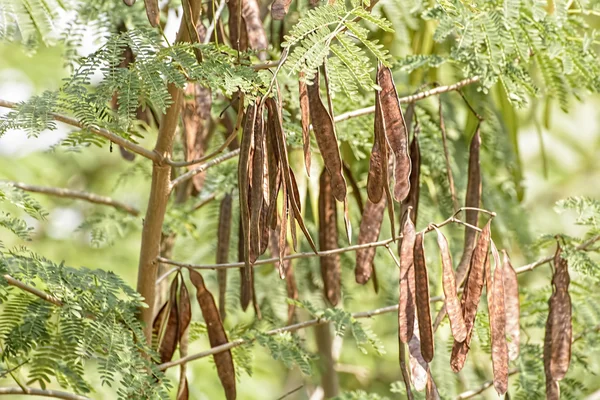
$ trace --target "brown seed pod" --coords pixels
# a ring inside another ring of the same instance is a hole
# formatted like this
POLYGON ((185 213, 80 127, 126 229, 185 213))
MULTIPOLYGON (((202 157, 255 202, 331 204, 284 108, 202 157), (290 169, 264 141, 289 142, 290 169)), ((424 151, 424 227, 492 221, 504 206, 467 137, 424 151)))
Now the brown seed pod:
POLYGON ((258 57, 261 61, 266 59, 266 50, 268 46, 268 42, 265 30, 260 17, 260 9, 257 0, 243 0, 242 13, 243 18, 249 45, 251 49, 258 51, 258 57))
POLYGON ((416 236, 415 227, 411 218, 409 210, 402 232, 403 237, 401 245, 400 254, 399 308, 398 315, 399 337, 402 343, 407 343, 412 338, 413 334, 415 307, 414 253, 415 238, 416 236))
POLYGON ((229 0, 227 3, 229 15, 229 20, 228 24, 229 28, 229 36, 231 47, 236 50, 243 52, 248 50, 248 38, 245 21, 242 17, 243 11, 242 4, 239 3, 244 1, 242 0, 229 0), (241 9, 242 13, 239 13, 241 9))
POLYGON ((511 264, 508 254, 503 249, 503 273, 504 295, 504 299, 506 315, 506 333, 509 339, 508 344, 508 350, 509 360, 514 360, 518 357, 520 342, 520 308, 517 275, 511 264))
MULTIPOLYGON (((228 340, 225 331, 212 295, 205 286, 204 281, 200 273, 194 270, 190 270, 190 280, 197 290, 197 299, 204 319, 206 324, 211 347, 219 346, 228 343, 228 340)), ((230 349, 213 355, 218 374, 226 395, 226 400, 232 400, 236 398, 236 386, 235 373, 232 356, 230 349)))
MULTIPOLYGON (((377 205, 368 200, 362 216, 359 233, 358 244, 363 244, 377 241, 379 237, 381 226, 386 205, 385 199, 382 199, 377 205)), ((376 251, 375 247, 359 249, 356 254, 355 278, 357 283, 364 284, 370 279, 373 268, 373 262, 376 251)))
POLYGON ((135 4, 135 0, 123 0, 124 4, 128 6, 133 6, 135 4))
POLYGON ((463 368, 469 348, 470 341, 479 302, 481 295, 484 282, 484 276, 486 265, 489 265, 488 255, 490 236, 490 219, 480 234, 471 259, 471 265, 466 279, 465 290, 462 297, 461 302, 465 324, 467 331, 467 338, 462 342, 454 341, 450 362, 453 371, 458 372, 463 368))
POLYGON ((380 145, 381 141, 381 136, 384 134, 381 130, 382 125, 379 120, 381 114, 379 110, 379 97, 376 93, 375 124, 373 146, 371 152, 368 174, 367 181, 367 194, 372 203, 379 203, 383 195, 383 189, 384 185, 383 176, 383 167, 384 163, 382 151, 380 145))
POLYGON ((171 360, 176 349, 179 337, 179 316, 177 304, 177 295, 179 284, 179 276, 176 276, 171 285, 167 310, 168 315, 165 319, 166 325, 161 328, 162 334, 159 340, 159 346, 158 350, 162 364, 171 360))
POLYGON ((494 273, 491 273, 491 268, 486 268, 486 289, 488 304, 490 324, 490 332, 492 352, 492 362, 494 377, 494 386, 499 395, 503 395, 508 390, 508 349, 506 341, 506 315, 504 301, 503 264, 501 263, 499 253, 492 239, 490 246, 492 254, 495 262, 494 273))
POLYGON ((391 70, 387 67, 380 65, 377 75, 378 83, 382 89, 380 95, 380 102, 385 124, 385 131, 388 143, 395 160, 394 178, 395 176, 394 197, 396 201, 401 202, 407 197, 410 187, 409 177, 411 169, 411 161, 408 151, 408 138, 406 126, 400 105, 391 70))
POLYGON ((319 73, 317 73, 312 85, 307 85, 307 89, 309 102, 310 115, 317 143, 327 170, 331 176, 332 193, 337 200, 341 202, 346 198, 346 183, 342 173, 342 162, 337 140, 334 123, 332 117, 329 113, 321 100, 319 88, 319 73))
MULTIPOLYGON (((188 329, 191 321, 191 303, 188 290, 184 282, 182 281, 179 298, 179 351, 180 357, 185 357, 188 351, 189 331, 188 329)), ((182 364, 180 367, 180 375, 178 388, 176 398, 178 400, 187 400, 189 397, 189 389, 186 374, 187 364, 182 364)))
MULTIPOLYGON (((208 140, 209 125, 211 117, 210 113, 212 102, 211 90, 200 85, 191 83, 187 85, 185 92, 186 100, 182 112, 183 130, 185 153, 185 157, 186 161, 197 159, 204 155, 208 140)), ((196 193, 199 193, 203 185, 205 178, 205 173, 201 173, 194 176, 192 179, 193 188, 196 193)), ((190 170, 196 167, 194 164, 187 167, 190 170)))
POLYGON ((566 259, 562 258, 562 250, 558 244, 554 259, 554 265, 555 271, 552 279, 553 293, 549 301, 549 313, 551 345, 550 354, 550 368, 549 373, 551 378, 556 381, 563 379, 567 372, 569 367, 571 355, 572 331, 572 312, 571 299, 568 290, 570 279, 568 269, 568 263, 566 259))
MULTIPOLYGON (((220 203, 218 230, 217 247, 216 260, 217 264, 224 264, 229 262, 229 248, 231 232, 232 214, 232 197, 230 193, 227 193, 220 203)), ((219 269, 217 272, 217 276, 219 288, 219 308, 221 319, 224 320, 226 316, 226 299, 227 277, 227 269, 219 269)))
MULTIPOLYGON (((251 271, 252 267, 248 268, 244 267, 239 269, 240 273, 240 301, 242 310, 245 311, 250 303, 252 296, 252 290, 253 286, 252 277, 251 271), (249 272, 249 279, 246 278, 246 272, 249 272)), ((241 217, 238 226, 238 261, 244 261, 244 240, 241 217)))
POLYGON ((158 0, 144 0, 147 16, 150 23, 152 27, 157 27, 160 22, 160 13, 159 4, 158 0))
MULTIPOLYGON (((256 104, 250 104, 246 112, 246 119, 243 130, 238 167, 238 179, 239 195, 240 213, 242 232, 241 238, 243 243, 244 255, 243 259, 246 264, 246 269, 250 267, 250 209, 248 201, 250 195, 249 191, 250 185, 250 175, 251 154, 254 136, 255 123, 257 112, 256 104)), ((249 270, 244 279, 249 282, 249 270)))
MULTIPOLYGON (((286 290, 288 298, 296 300, 298 299, 298 290, 295 278, 292 264, 292 260, 287 259, 282 262, 275 262, 274 265, 281 279, 285 279, 286 283, 286 290)), ((272 256, 275 257, 280 253, 280 249, 279 244, 280 240, 279 231, 273 229, 270 234, 270 244, 272 256)), ((293 323, 295 311, 295 305, 288 303, 288 325, 293 323)), ((290 249, 286 240, 283 251, 285 255, 290 255, 290 249)))
POLYGON ((260 105, 256 113, 253 135, 253 151, 250 174, 251 175, 250 202, 250 260, 250 264, 254 264, 260 253, 261 245, 260 241, 261 237, 261 228, 260 224, 261 218, 262 208, 264 200, 263 194, 264 172, 264 143, 263 111, 260 105))
MULTIPOLYGON (((301 114, 301 120, 303 144, 304 158, 305 166, 308 176, 310 176, 311 157, 310 150, 310 116, 309 101, 307 87, 304 77, 304 73, 301 71, 299 81, 299 99, 301 114)), ((286 2, 291 3, 291 0, 284 0, 280 2, 286 2)), ((274 1, 273 6, 279 2, 279 0, 274 1)), ((272 12, 273 14, 273 7, 272 12)))
POLYGON ((415 285, 416 295, 415 297, 421 344, 421 352, 425 361, 429 363, 433 359, 434 353, 434 341, 431 320, 428 276, 423 243, 424 236, 424 232, 418 232, 415 237, 414 256, 415 285))
POLYGON ((414 398, 412 391, 411 386, 409 371, 406 364, 406 349, 405 344, 399 341, 399 357, 400 367, 407 397, 407 400, 413 400, 414 398))
POLYGON ((276 0, 272 2, 271 10, 271 14, 273 19, 276 20, 283 20, 288 11, 291 4, 292 0, 276 0))
POLYGON ((467 333, 460 303, 457 294, 457 290, 451 256, 447 240, 438 228, 434 226, 437 233, 437 240, 441 255, 443 276, 442 277, 443 288, 445 299, 444 303, 449 316, 451 330, 455 340, 461 342, 465 340, 467 333))
MULTIPOLYGON (((412 165, 410 177, 410 189, 407 198, 402 202, 400 212, 400 229, 403 229, 405 218, 407 218, 408 210, 412 209, 411 213, 413 224, 416 224, 418 212, 418 208, 420 189, 419 181, 420 179, 420 151, 418 141, 418 134, 420 130, 419 125, 415 126, 413 138, 411 142, 410 149, 411 163, 412 165)), ((401 254, 402 240, 401 238, 398 242, 398 254, 401 254)))
MULTIPOLYGON (((332 193, 331 180, 329 173, 324 169, 320 176, 319 205, 319 244, 321 252, 338 248, 337 216, 335 199, 332 193)), ((326 256, 320 257, 321 273, 325 288, 325 296, 332 305, 337 305, 341 295, 341 267, 339 254, 326 256)))
POLYGON ((551 373, 551 369, 552 347, 553 346, 552 339, 552 319, 549 317, 546 322, 546 327, 545 332, 543 354, 545 378, 546 394, 547 400, 560 400, 560 390, 559 383, 552 377, 551 373))
POLYGON ((414 320, 413 334, 408 343, 409 353, 409 358, 411 373, 411 378, 414 386, 417 391, 421 391, 425 390, 427 385, 429 365, 424 359, 421 352, 420 332, 418 322, 414 320))
POLYGON ((436 385, 431 374, 431 370, 428 370, 427 373, 426 394, 426 400, 439 400, 441 399, 436 385))

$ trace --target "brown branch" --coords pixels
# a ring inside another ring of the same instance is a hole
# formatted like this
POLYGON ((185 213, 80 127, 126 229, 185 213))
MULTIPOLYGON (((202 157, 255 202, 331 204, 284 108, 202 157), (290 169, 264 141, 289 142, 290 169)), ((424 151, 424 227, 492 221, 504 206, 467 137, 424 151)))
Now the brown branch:
POLYGON ((57 197, 78 199, 97 204, 110 206, 121 210, 131 215, 135 216, 139 215, 139 210, 126 204, 110 198, 92 193, 91 193, 64 188, 46 187, 26 184, 25 183, 9 181, 2 181, 11 185, 24 191, 45 194, 57 197))
POLYGON ((174 179, 170 184, 170 190, 189 179, 198 174, 203 172, 209 168, 219 164, 234 157, 238 155, 240 150, 237 149, 230 152, 224 154, 220 156, 185 173, 174 179))
MULTIPOLYGON (((105 129, 91 126, 86 126, 74 118, 55 113, 48 113, 55 120, 83 130, 88 130, 93 133, 103 137, 120 146, 128 150, 141 156, 156 162, 160 162, 164 159, 160 154, 147 149, 120 136, 105 129)), ((0 107, 15 109, 19 107, 20 104, 0 99, 0 107)))
POLYGON ((36 296, 42 299, 58 306, 62 306, 63 305, 62 301, 55 297, 51 295, 36 288, 30 286, 18 280, 7 274, 3 275, 3 277, 8 283, 10 285, 16 287, 20 289, 36 296))
MULTIPOLYGON (((472 398, 480 394, 489 388, 493 386, 493 380, 489 380, 485 382, 481 385, 481 386, 475 389, 469 390, 462 393, 458 395, 455 399, 456 400, 463 400, 467 399, 472 398)), ((509 371, 509 376, 516 374, 520 372, 518 369, 514 369, 509 371)))
POLYGON ((19 387, 2 387, 0 390, 0 396, 5 395, 26 395, 46 397, 50 397, 59 399, 72 400, 90 400, 90 398, 83 396, 71 393, 54 390, 49 390, 27 387, 25 391, 19 387))

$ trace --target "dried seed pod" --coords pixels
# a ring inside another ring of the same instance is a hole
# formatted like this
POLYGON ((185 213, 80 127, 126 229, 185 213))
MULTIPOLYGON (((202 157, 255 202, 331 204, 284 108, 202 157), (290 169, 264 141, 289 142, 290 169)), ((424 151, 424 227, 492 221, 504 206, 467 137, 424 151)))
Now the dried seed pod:
POLYGON ((494 386, 499 395, 503 395, 508 390, 508 349, 506 341, 506 315, 504 301, 503 264, 501 263, 499 253, 492 239, 490 246, 495 263, 493 275, 489 266, 486 270, 486 289, 488 304, 490 324, 490 332, 492 352, 492 362, 494 377, 494 386))
MULTIPOLYGON (((200 85, 191 83, 186 86, 185 94, 187 98, 182 111, 183 131, 186 161, 197 159, 203 156, 206 148, 209 124, 211 118, 210 113, 212 102, 211 90, 200 85)), ((202 188, 205 178, 205 173, 196 174, 192 179, 193 189, 198 193, 202 188)), ((194 169, 195 165, 189 165, 188 169, 194 169)))
POLYGON ((407 400, 413 400, 414 398, 412 391, 411 386, 409 371, 407 367, 405 359, 406 359, 406 349, 405 344, 399 341, 399 355, 400 367, 407 397, 407 400))
POLYGON ((292 0, 276 0, 272 2, 271 10, 271 14, 273 19, 276 20, 283 20, 288 11, 291 4, 292 0))
POLYGON ((509 360, 514 360, 518 357, 520 342, 520 309, 517 274, 513 268, 507 253, 503 249, 503 273, 504 295, 504 299, 506 315, 506 333, 509 339, 508 346, 508 350, 509 360))
POLYGON ((238 181, 239 193, 240 213, 242 232, 242 240, 244 251, 244 261, 250 266, 250 208, 248 203, 250 183, 250 172, 251 154, 254 136, 255 123, 257 112, 257 108, 256 104, 250 104, 246 112, 246 119, 243 130, 238 167, 238 181))
POLYGON ((352 171, 348 165, 344 162, 343 167, 344 174, 348 181, 352 189, 352 193, 354 197, 361 215, 364 210, 364 206, 363 201, 359 187, 357 182, 352 173, 352 171))
MULTIPOLYGON (((386 202, 383 198, 377 205, 368 200, 362 216, 359 233, 358 244, 363 244, 377 241, 379 236, 384 213, 386 206, 386 202)), ((376 247, 359 249, 356 253, 355 279, 357 283, 362 284, 366 283, 370 278, 373 268, 373 262, 376 251, 376 247)))
POLYGON ((421 391, 425 390, 427 385, 429 365, 424 359, 421 352, 420 332, 418 322, 414 320, 413 334, 408 343, 409 353, 409 358, 411 373, 411 378, 414 386, 417 391, 421 391))
POLYGON ((162 364, 171 360, 176 349, 179 337, 179 316, 177 302, 177 295, 179 284, 179 276, 176 276, 171 285, 167 309, 168 315, 166 318, 166 325, 161 330, 163 332, 159 340, 159 346, 158 350, 162 364))
MULTIPOLYGON (((571 299, 568 290, 570 279, 568 269, 568 263, 566 259, 562 258, 562 250, 558 244, 554 259, 554 265, 555 271, 552 279, 553 293, 549 301, 549 313, 547 327, 550 326, 550 344, 551 342, 549 365, 549 373, 551 378, 556 381, 563 379, 566 374, 569 367, 571 355, 572 331, 572 312, 571 299)), ((547 329, 546 335, 549 334, 547 329)))
POLYGON ((253 142, 254 143, 250 174, 251 174, 250 207, 250 264, 254 264, 260 253, 261 226, 260 225, 262 209, 264 199, 263 195, 264 171, 264 146, 263 111, 260 105, 256 113, 253 135, 254 135, 253 142))
POLYGON ((310 115, 318 146, 323 158, 325 166, 331 177, 332 192, 335 198, 339 201, 343 201, 346 196, 346 183, 342 173, 342 162, 337 140, 334 123, 332 117, 329 113, 321 100, 319 88, 319 73, 317 73, 312 85, 307 85, 307 89, 309 102, 310 115))
POLYGON ((424 232, 418 232, 415 237, 414 256, 415 285, 416 295, 415 297, 421 344, 421 352, 425 361, 430 363, 433 358, 434 354, 434 341, 431 320, 428 276, 423 243, 424 236, 424 232))
POLYGON ((135 0, 123 0, 124 4, 128 6, 133 6, 135 4, 135 0))
POLYGON ((376 93, 375 124, 373 146, 371 151, 367 182, 367 194, 372 203, 379 203, 383 195, 383 188, 385 183, 383 179, 383 169, 384 163, 382 151, 380 146, 381 140, 380 136, 384 134, 381 130, 381 124, 378 119, 381 114, 379 110, 379 97, 376 93))
POLYGON ((179 294, 179 326, 178 330, 180 343, 184 334, 188 328, 190 324, 191 320, 191 304, 189 294, 186 285, 182 282, 179 294))
POLYGON ((264 27, 261 19, 259 6, 257 0, 243 0, 242 13, 243 18, 249 45, 251 49, 258 51, 258 57, 261 61, 266 59, 266 50, 268 46, 268 41, 264 27))
POLYGON ((460 303, 457 294, 457 290, 451 256, 447 240, 438 228, 434 226, 437 233, 437 240, 441 255, 442 263, 442 269, 443 275, 442 280, 445 299, 444 303, 449 316, 451 330, 455 340, 461 342, 465 340, 467 333, 460 303))
POLYGON ((462 342, 454 341, 451 357, 451 367, 454 372, 460 371, 464 365, 468 351, 477 310, 483 287, 485 269, 489 262, 488 255, 490 236, 490 219, 480 234, 471 259, 471 265, 466 279, 465 290, 462 297, 461 302, 465 324, 467 331, 467 338, 462 342))
POLYGON ((179 386, 176 397, 176 400, 188 400, 189 398, 189 390, 187 378, 186 379, 185 374, 181 374, 180 377, 179 386))
MULTIPOLYGON (((201 274, 194 270, 190 270, 190 280, 197 290, 197 299, 204 319, 206 324, 211 348, 228 343, 228 340, 213 297, 206 287, 201 274)), ((232 356, 230 349, 213 355, 218 374, 226 395, 227 400, 233 400, 236 396, 236 388, 235 373, 232 356)))
MULTIPOLYGON (((307 175, 310 176, 311 157, 310 150, 310 116, 309 101, 307 87, 304 77, 304 73, 301 71, 299 82, 299 99, 301 114, 301 120, 303 144, 304 159, 307 175)), ((278 2, 283 3, 287 2, 291 4, 291 0, 275 0, 273 6, 278 2)), ((273 14, 273 7, 272 11, 273 14)))
POLYGON ((431 370, 428 370, 427 373, 426 394, 426 400, 439 400, 441 399, 436 385, 431 374, 431 370))
POLYGON ((543 353, 544 367, 545 376, 546 396, 546 400, 560 400, 560 391, 559 382, 552 378, 551 371, 552 345, 552 322, 549 317, 546 323, 546 328, 545 332, 543 353))
POLYGON ((152 27, 157 27, 160 23, 160 13, 159 4, 158 0, 144 0, 147 16, 150 23, 152 27))
MULTIPOLYGON (((226 264, 229 260, 229 248, 231 232, 232 214, 232 197, 230 193, 227 193, 220 203, 219 215, 218 232, 216 260, 217 264, 226 264)), ((221 319, 224 320, 226 316, 226 299, 227 277, 227 269, 219 269, 217 272, 217 276, 219 288, 219 308, 221 319)))
POLYGON ((402 240, 400 254, 399 308, 398 315, 399 337, 402 343, 406 343, 410 341, 413 336, 415 297, 414 260, 414 249, 416 233, 414 224, 410 216, 410 210, 409 210, 402 232, 402 240))
MULTIPOLYGON (((249 305, 252 298, 252 289, 253 285, 251 280, 252 280, 251 267, 249 268, 244 267, 239 269, 240 273, 240 301, 242 310, 245 311, 249 305), (246 278, 246 272, 249 272, 249 279, 246 278)), ((241 217, 238 226, 238 258, 239 262, 244 261, 244 237, 243 233, 241 217)))
MULTIPOLYGON (((286 283, 286 290, 288 298, 296 300, 298 299, 298 289, 296 283, 291 259, 287 259, 282 262, 275 262, 275 267, 278 272, 281 279, 285 279, 286 283)), ((273 229, 270 234, 270 243, 272 256, 274 257, 280 253, 280 245, 279 247, 280 240, 279 231, 273 229)), ((288 304, 288 325, 293 322, 295 311, 295 304, 288 304)), ((284 255, 290 255, 290 249, 286 240, 283 250, 284 255)))
POLYGON ((387 67, 380 65, 377 75, 378 83, 382 89, 380 95, 380 102, 385 124, 385 131, 388 143, 394 156, 395 161, 394 178, 395 176, 394 197, 396 201, 401 202, 407 197, 410 187, 409 177, 411 169, 411 162, 408 151, 408 138, 406 126, 400 105, 391 70, 387 67))
POLYGON ((229 25, 229 36, 231 48, 243 52, 248 50, 248 38, 245 21, 243 17, 243 6, 239 3, 245 0, 230 0, 227 2, 229 18, 228 27, 229 25), (239 13, 241 9, 242 13, 239 13))
MULTIPOLYGON (((319 205, 319 244, 321 252, 338 248, 337 216, 335 199, 332 192, 331 181, 329 173, 324 169, 320 176, 319 205)), ((325 296, 332 305, 337 305, 341 295, 341 267, 339 254, 326 256, 320 257, 321 273, 325 288, 325 296)))

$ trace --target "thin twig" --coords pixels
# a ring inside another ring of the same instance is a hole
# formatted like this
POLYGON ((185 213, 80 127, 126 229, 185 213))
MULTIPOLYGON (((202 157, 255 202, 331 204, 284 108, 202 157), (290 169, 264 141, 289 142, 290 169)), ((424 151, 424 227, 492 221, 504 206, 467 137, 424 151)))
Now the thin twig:
POLYGON ((135 216, 139 216, 139 210, 131 206, 108 197, 103 196, 92 193, 74 190, 65 188, 47 187, 25 184, 25 183, 9 181, 2 181, 22 190, 29 192, 40 193, 58 197, 78 199, 97 204, 110 206, 121 210, 131 215, 135 216))
MULTIPOLYGON (((493 386, 493 380, 488 380, 479 387, 478 388, 466 391, 458 395, 454 400, 463 400, 467 399, 472 398, 480 394, 489 388, 493 386)), ((516 374, 520 372, 517 368, 509 371, 508 375, 510 376, 516 374)))
POLYGON ((72 400, 90 400, 90 398, 71 393, 61 391, 53 390, 49 390, 27 387, 25 391, 19 387, 4 387, 0 389, 0 396, 5 395, 26 395, 47 397, 51 397, 59 399, 72 400))
POLYGON ((301 385, 293 389, 276 399, 277 400, 282 400, 294 393, 300 390, 305 386, 303 385, 301 385))
POLYGON ((216 194, 214 192, 207 197, 201 200, 193 206, 190 212, 194 212, 200 209, 206 205, 211 202, 216 198, 216 194))
POLYGON ((35 288, 28 285, 18 280, 7 274, 4 274, 3 277, 8 283, 10 285, 16 287, 20 289, 36 296, 42 299, 58 306, 62 306, 63 305, 62 301, 55 297, 47 293, 35 288))
POLYGON ((219 164, 236 156, 237 156, 241 150, 237 149, 230 152, 224 154, 219 157, 215 158, 209 162, 201 165, 183 174, 171 181, 170 190, 173 190, 173 188, 196 175, 203 172, 209 168, 219 164))
MULTIPOLYGON (((55 113, 48 113, 55 120, 81 129, 86 130, 103 137, 120 146, 130 151, 160 164, 163 160, 163 157, 159 153, 149 150, 122 137, 105 129, 92 126, 86 126, 74 118, 55 113)), ((19 107, 19 103, 12 102, 0 99, 0 107, 15 109, 19 107)))

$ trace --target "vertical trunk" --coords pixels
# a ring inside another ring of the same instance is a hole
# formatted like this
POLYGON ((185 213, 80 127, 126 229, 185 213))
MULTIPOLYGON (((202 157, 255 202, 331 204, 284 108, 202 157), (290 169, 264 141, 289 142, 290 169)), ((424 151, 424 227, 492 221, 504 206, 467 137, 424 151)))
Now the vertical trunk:
POLYGON ((324 391, 324 398, 327 399, 332 398, 337 396, 339 391, 339 386, 338 377, 335 368, 335 362, 332 345, 333 341, 330 323, 326 323, 315 326, 315 337, 321 364, 321 385, 324 391))

